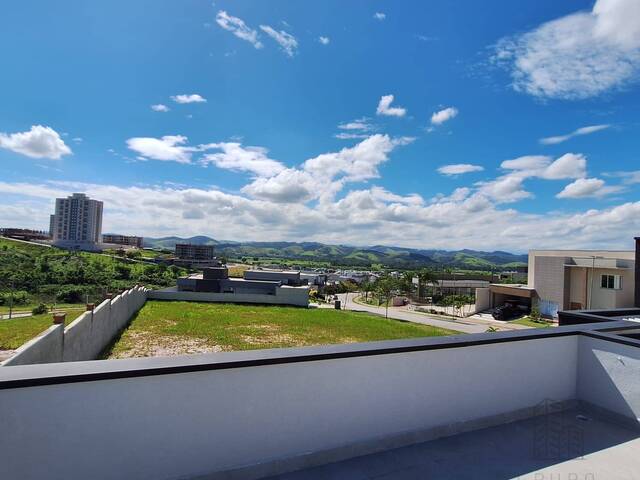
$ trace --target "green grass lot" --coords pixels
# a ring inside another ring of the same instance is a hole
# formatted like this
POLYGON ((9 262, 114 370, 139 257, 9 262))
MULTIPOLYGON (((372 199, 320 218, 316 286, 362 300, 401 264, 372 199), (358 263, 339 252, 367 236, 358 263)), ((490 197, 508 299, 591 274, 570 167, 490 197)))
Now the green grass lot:
POLYGON ((421 337, 451 335, 459 332, 423 325, 407 323, 362 313, 324 309, 305 309, 290 307, 178 302, 148 301, 107 354, 104 358, 119 358, 137 356, 161 356, 191 353, 290 347, 361 342, 421 337))
MULTIPOLYGON (((44 302, 50 309, 55 307, 56 310, 85 310, 86 304, 84 303, 56 303, 44 302)), ((31 312, 33 308, 34 308, 40 304, 37 302, 29 302, 31 303, 20 305, 13 305, 13 312, 31 312)), ((0 308, 0 314, 9 314, 9 305, 2 305, 0 308)))
MULTIPOLYGON (((52 325, 53 318, 51 313, 27 317, 15 318, 8 320, 0 320, 0 350, 12 350, 16 349, 26 342, 47 329, 52 325)), ((84 308, 80 309, 67 310, 66 324, 68 325, 80 315, 84 310, 84 308)))
POLYGON ((547 328, 552 326, 552 323, 548 322, 544 320, 540 320, 536 321, 527 316, 510 322, 508 323, 512 323, 531 327, 536 328, 547 328))

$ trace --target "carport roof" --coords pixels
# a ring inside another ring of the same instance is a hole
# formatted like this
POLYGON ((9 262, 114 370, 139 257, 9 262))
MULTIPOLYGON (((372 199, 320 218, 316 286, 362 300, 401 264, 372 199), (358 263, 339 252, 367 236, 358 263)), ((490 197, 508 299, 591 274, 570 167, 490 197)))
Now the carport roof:
POLYGON ((534 296, 535 292, 535 289, 526 285, 500 284, 491 284, 490 289, 491 293, 494 293, 508 295, 526 298, 530 298, 534 296))

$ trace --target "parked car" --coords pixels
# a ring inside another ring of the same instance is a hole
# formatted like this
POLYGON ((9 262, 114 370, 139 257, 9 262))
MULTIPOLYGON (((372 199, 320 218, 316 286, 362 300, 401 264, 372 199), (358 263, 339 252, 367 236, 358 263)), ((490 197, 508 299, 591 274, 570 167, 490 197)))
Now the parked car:
POLYGON ((493 318, 497 320, 505 321, 513 319, 521 316, 527 314, 529 310, 528 306, 515 303, 508 302, 494 309, 492 313, 493 318))

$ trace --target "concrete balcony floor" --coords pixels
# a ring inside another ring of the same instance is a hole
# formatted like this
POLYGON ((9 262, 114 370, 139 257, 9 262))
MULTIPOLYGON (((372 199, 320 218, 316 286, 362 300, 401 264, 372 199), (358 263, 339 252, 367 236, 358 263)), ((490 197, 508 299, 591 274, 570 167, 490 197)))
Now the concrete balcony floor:
POLYGON ((435 479, 512 479, 551 480, 640 479, 640 431, 585 408, 574 408, 563 412, 550 414, 374 454, 272 477, 271 480, 368 479, 384 480, 435 479))

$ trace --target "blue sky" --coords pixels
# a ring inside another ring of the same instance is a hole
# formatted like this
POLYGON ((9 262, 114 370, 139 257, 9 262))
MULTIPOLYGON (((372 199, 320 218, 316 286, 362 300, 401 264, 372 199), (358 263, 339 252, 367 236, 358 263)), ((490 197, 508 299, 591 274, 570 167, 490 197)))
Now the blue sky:
POLYGON ((104 231, 153 236, 205 234, 216 238, 240 240, 317 240, 333 243, 398 245, 420 247, 524 250, 545 247, 630 247, 632 235, 640 233, 639 105, 640 5, 633 0, 505 2, 261 1, 153 1, 93 2, 4 1, 0 32, 3 55, 0 122, 0 225, 46 228, 54 197, 79 190, 105 202, 104 231))

